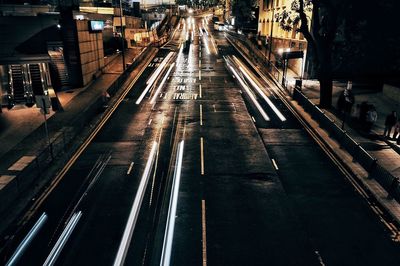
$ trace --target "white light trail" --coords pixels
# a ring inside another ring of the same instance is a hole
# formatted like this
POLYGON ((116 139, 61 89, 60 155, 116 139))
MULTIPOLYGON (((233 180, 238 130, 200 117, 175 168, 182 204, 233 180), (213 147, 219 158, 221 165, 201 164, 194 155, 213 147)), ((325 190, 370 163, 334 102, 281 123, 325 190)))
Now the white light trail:
POLYGON ((48 216, 44 213, 43 213, 23 240, 19 245, 14 253, 8 261, 6 265, 7 266, 12 266, 16 265, 19 259, 20 259, 22 255, 33 239, 42 227, 47 220, 48 216))
POLYGON ((163 68, 166 64, 170 58, 174 53, 175 52, 170 52, 164 59, 157 69, 150 77, 147 81, 146 84, 153 83, 154 81, 162 70, 163 68))
POLYGON ((82 215, 81 211, 77 212, 79 213, 74 213, 61 235, 57 241, 43 265, 44 266, 50 266, 54 265, 63 248, 68 240, 73 231, 82 215))
POLYGON ((119 247, 113 266, 120 266, 124 265, 124 263, 129 246, 138 216, 145 192, 146 186, 148 182, 153 164, 158 144, 156 141, 154 141, 145 168, 131 209, 119 247))
POLYGON ((170 201, 167 221, 165 233, 164 237, 162 254, 161 259, 160 265, 165 266, 169 266, 170 264, 171 255, 174 233, 175 221, 179 190, 181 175, 183 155, 184 146, 184 142, 183 140, 179 143, 178 147, 177 160, 176 158, 175 170, 172 188, 170 201))
POLYGON ((244 70, 241 66, 239 67, 241 71, 252 85, 267 103, 279 118, 282 122, 285 121, 286 121, 286 119, 283 115, 273 103, 264 93, 258 85, 257 85, 252 77, 251 78, 245 69, 244 70))
POLYGON ((175 64, 176 63, 172 63, 164 77, 162 81, 159 85, 150 102, 152 104, 154 104, 158 95, 163 87, 173 68, 175 64))
POLYGON ((232 71, 237 79, 245 90, 256 107, 261 114, 265 121, 270 121, 270 119, 263 109, 257 101, 255 97, 248 87, 244 82, 237 72, 236 72, 232 66, 229 66, 232 71))
POLYGON ((211 53, 209 48, 207 40, 205 40, 204 43, 206 50, 207 54, 210 54, 211 53))
POLYGON ((157 69, 152 76, 148 81, 148 84, 139 97, 136 102, 137 105, 139 105, 149 90, 153 85, 153 84, 158 77, 161 72, 170 58, 174 53, 172 52, 170 52, 157 69))

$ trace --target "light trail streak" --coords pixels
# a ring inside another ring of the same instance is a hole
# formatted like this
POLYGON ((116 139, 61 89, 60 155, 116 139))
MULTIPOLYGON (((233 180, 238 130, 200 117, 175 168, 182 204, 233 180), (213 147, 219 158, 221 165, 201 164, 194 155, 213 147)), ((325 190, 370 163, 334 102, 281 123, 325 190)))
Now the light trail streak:
POLYGON ((61 235, 57 241, 43 265, 44 266, 50 266, 54 265, 62 250, 71 235, 73 231, 80 219, 82 215, 81 211, 77 213, 74 213, 61 235))
POLYGON ((32 241, 39 231, 43 226, 49 217, 44 212, 39 218, 32 228, 19 245, 16 250, 8 261, 6 265, 7 266, 13 266, 17 264, 19 259, 20 259, 24 252, 32 241))
POLYGON ((245 90, 256 107, 261 114, 265 121, 270 121, 270 119, 263 109, 257 101, 255 97, 248 87, 244 82, 237 72, 236 72, 232 66, 229 66, 232 71, 234 74, 234 75, 245 90))
POLYGON ((181 175, 183 156, 184 144, 183 140, 178 144, 177 160, 176 158, 174 177, 173 181, 170 201, 167 221, 163 244, 163 248, 161 258, 160 265, 166 266, 170 265, 170 263, 172 248, 174 233, 175 222, 178 199, 179 190, 181 175))
POLYGON ((275 113, 282 122, 286 121, 286 119, 284 116, 273 103, 265 94, 255 80, 256 80, 254 76, 236 57, 234 57, 234 58, 239 65, 240 65, 239 68, 244 75, 251 84, 257 91, 275 113))
POLYGON ((137 220, 147 184, 150 176, 152 165, 153 165, 158 143, 154 141, 150 152, 148 160, 139 185, 138 190, 135 197, 124 231, 119 247, 113 266, 120 266, 124 265, 124 263, 129 246, 136 223, 137 220))
POLYGON ((162 81, 159 85, 150 102, 152 104, 154 104, 158 95, 163 87, 172 70, 175 65, 175 63, 172 63, 164 77, 162 81))
POLYGON ((167 57, 166 57, 153 75, 155 76, 151 78, 150 78, 148 84, 139 97, 136 102, 136 105, 139 105, 149 90, 153 85, 153 84, 158 77, 164 67, 169 60, 173 53, 174 52, 170 52, 167 57))

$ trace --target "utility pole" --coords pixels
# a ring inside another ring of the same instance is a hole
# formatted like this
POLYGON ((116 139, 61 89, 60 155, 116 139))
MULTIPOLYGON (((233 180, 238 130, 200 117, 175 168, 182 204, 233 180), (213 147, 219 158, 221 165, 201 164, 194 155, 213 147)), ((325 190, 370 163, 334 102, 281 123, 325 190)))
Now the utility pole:
POLYGON ((124 72, 126 68, 125 61, 125 43, 124 45, 125 35, 123 25, 123 17, 122 19, 123 13, 122 4, 122 0, 119 1, 120 7, 120 16, 121 32, 122 52, 122 56, 123 72, 124 72))

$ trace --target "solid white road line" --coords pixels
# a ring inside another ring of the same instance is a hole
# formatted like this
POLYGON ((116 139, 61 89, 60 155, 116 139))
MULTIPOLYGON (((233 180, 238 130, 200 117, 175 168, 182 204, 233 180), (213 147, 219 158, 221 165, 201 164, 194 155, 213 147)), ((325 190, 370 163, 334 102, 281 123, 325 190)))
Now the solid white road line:
POLYGON ((206 231, 206 211, 205 200, 202 200, 202 265, 205 266, 207 265, 207 248, 206 231))
POLYGON ((178 148, 176 162, 175 166, 175 170, 172 188, 170 201, 165 233, 164 237, 162 253, 161 258, 160 265, 165 266, 170 265, 171 254, 174 234, 175 221, 179 190, 181 175, 182 164, 183 158, 184 142, 183 140, 179 143, 178 148))
POLYGON ((134 162, 131 162, 131 163, 128 169, 127 174, 128 176, 130 174, 133 168, 134 164, 134 162))
POLYGON ((200 151, 201 155, 200 153, 201 157, 201 175, 204 175, 204 141, 202 136, 200 139, 200 151))
POLYGON ((152 146, 146 166, 143 174, 135 197, 125 228, 119 247, 113 266, 120 266, 124 265, 124 263, 131 239, 135 226, 143 199, 146 187, 148 182, 155 156, 158 144, 155 140, 152 146))

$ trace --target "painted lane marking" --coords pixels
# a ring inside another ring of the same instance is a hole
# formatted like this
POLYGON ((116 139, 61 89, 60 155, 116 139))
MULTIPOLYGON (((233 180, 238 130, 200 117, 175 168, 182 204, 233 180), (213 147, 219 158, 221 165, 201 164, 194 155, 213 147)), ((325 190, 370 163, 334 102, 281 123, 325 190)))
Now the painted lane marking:
POLYGON ((200 152, 201 154, 200 153, 201 157, 201 175, 204 175, 204 141, 202 136, 200 139, 200 150, 201 148, 200 152))
POLYGON ((202 98, 202 86, 203 85, 199 84, 199 97, 202 98))
POLYGON ((134 162, 131 162, 129 167, 127 171, 127 175, 129 175, 131 172, 133 168, 134 164, 134 162))
POLYGON ((279 170, 278 166, 275 160, 276 159, 272 159, 272 161, 273 165, 276 170, 279 170))
POLYGON ((203 115, 202 108, 202 104, 200 104, 200 126, 203 126, 203 115))

